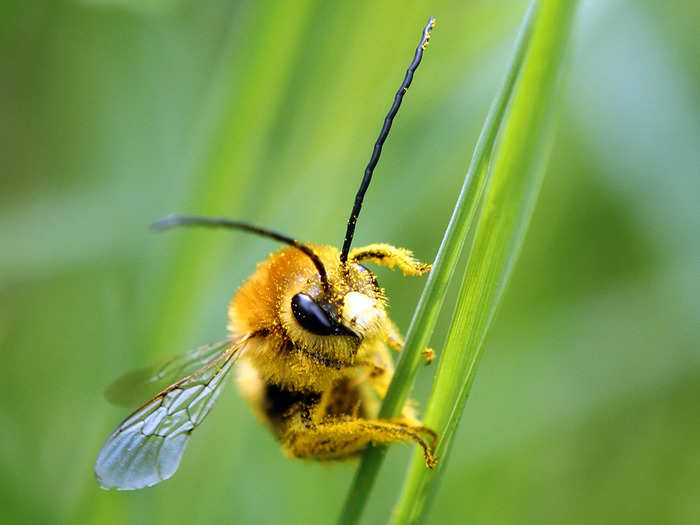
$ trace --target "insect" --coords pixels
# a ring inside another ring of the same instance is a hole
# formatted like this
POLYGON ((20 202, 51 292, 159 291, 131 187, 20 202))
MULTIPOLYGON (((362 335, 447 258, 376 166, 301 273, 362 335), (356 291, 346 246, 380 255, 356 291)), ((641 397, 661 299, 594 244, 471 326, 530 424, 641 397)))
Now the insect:
MULTIPOLYGON (((386 297, 372 272, 360 263, 371 262, 391 268, 398 267, 406 275, 423 275, 431 268, 413 258, 411 251, 381 243, 351 249, 355 227, 365 194, 395 116, 427 46, 436 20, 431 17, 381 130, 352 208, 342 248, 301 243, 287 236, 243 222, 225 219, 172 215, 153 224, 159 230, 180 226, 238 229, 289 245, 265 259, 234 296, 228 310, 230 337, 222 342, 188 351, 157 368, 136 373, 147 384, 172 383, 120 423, 102 446, 95 463, 96 478, 102 487, 129 490, 151 486, 174 475, 192 431, 205 419, 217 398, 226 377, 236 363, 240 390, 259 418, 274 432, 287 456, 328 461, 357 457, 370 443, 414 442, 422 448, 427 467, 436 465, 433 450, 437 435, 419 422, 412 406, 406 404, 399 419, 377 419, 379 401, 384 397, 394 369, 387 345, 398 351, 404 344, 396 327, 386 313, 386 297)), ((135 382, 133 374, 115 384, 114 388, 135 382)))

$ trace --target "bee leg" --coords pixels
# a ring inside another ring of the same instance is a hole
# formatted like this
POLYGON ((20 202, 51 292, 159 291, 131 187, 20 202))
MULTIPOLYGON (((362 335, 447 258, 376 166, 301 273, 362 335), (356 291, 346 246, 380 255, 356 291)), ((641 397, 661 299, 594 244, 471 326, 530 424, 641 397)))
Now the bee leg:
MULTIPOLYGON (((384 341, 393 349, 400 352, 404 346, 404 341, 397 328, 394 323, 387 319, 383 333, 384 341)), ((421 352, 427 364, 431 363, 435 356, 433 349, 426 347, 421 352)))
POLYGON ((391 320, 387 319, 387 321, 385 324, 383 334, 385 342, 393 349, 397 351, 402 351, 404 344, 404 340, 399 331, 397 327, 391 320))
POLYGON ((427 435, 429 440, 434 443, 437 436, 433 431, 422 426, 415 425, 403 419, 395 420, 371 420, 346 417, 330 419, 313 425, 298 424, 291 426, 283 438, 283 449, 288 456, 321 460, 338 460, 347 459, 358 455, 371 443, 389 443, 413 441, 422 448, 426 465, 430 468, 435 466, 437 459, 434 455, 432 446, 427 443, 423 436, 427 435))
POLYGON ((417 276, 422 275, 430 271, 432 265, 423 263, 414 258, 411 251, 403 248, 399 248, 383 243, 378 243, 363 247, 353 248, 349 254, 349 260, 358 262, 363 261, 368 261, 385 266, 392 269, 396 266, 406 275, 417 276))
MULTIPOLYGON (((394 369, 389 351, 385 345, 380 343, 374 350, 374 358, 377 363, 371 367, 365 377, 358 378, 358 384, 363 381, 368 381, 371 385, 373 390, 380 399, 384 399, 394 373, 394 369)), ((414 402, 409 400, 404 406, 402 411, 402 415, 404 419, 411 422, 415 425, 420 425, 417 415, 414 402)))
POLYGON ((438 442, 439 438, 438 434, 430 428, 423 425, 420 422, 405 418, 398 418, 390 420, 396 424, 405 426, 413 431, 418 432, 421 434, 425 434, 429 437, 431 444, 431 448, 434 450, 438 442))

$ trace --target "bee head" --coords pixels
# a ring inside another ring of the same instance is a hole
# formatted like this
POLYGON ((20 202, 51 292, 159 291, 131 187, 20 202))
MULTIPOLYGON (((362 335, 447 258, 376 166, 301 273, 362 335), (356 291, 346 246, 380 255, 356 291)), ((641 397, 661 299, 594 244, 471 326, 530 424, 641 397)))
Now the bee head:
POLYGON ((385 297, 373 273, 363 266, 353 262, 340 264, 336 249, 328 246, 323 250, 317 249, 328 272, 325 287, 318 277, 306 275, 293 286, 283 300, 289 302, 281 307, 281 320, 291 340, 301 346, 328 354, 354 354, 362 341, 379 334, 387 321, 385 297))

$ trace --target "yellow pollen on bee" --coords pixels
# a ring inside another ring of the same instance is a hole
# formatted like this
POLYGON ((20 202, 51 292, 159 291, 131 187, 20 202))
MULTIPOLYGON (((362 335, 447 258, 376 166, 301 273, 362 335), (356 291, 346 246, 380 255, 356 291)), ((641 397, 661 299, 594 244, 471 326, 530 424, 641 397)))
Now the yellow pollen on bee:
POLYGON ((343 321, 352 329, 354 329, 363 334, 369 330, 374 326, 380 324, 383 311, 379 306, 376 300, 358 292, 351 292, 346 294, 343 303, 342 313, 343 321))

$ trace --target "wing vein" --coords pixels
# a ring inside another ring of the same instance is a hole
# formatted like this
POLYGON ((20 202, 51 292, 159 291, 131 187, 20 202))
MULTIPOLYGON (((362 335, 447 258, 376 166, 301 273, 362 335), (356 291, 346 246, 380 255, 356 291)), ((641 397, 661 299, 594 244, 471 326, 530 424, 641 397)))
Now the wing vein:
POLYGON ((163 389, 133 412, 119 424, 108 438, 99 453, 95 463, 95 471, 98 481, 103 488, 116 488, 120 490, 131 490, 153 485, 170 477, 177 470, 185 447, 193 430, 206 418, 218 396, 228 374, 252 334, 236 339, 230 339, 216 345, 220 353, 210 356, 213 346, 201 347, 169 362, 177 364, 176 370, 185 370, 201 363, 203 353, 211 359, 192 372, 163 389), (176 407, 171 413, 169 407, 176 407))

